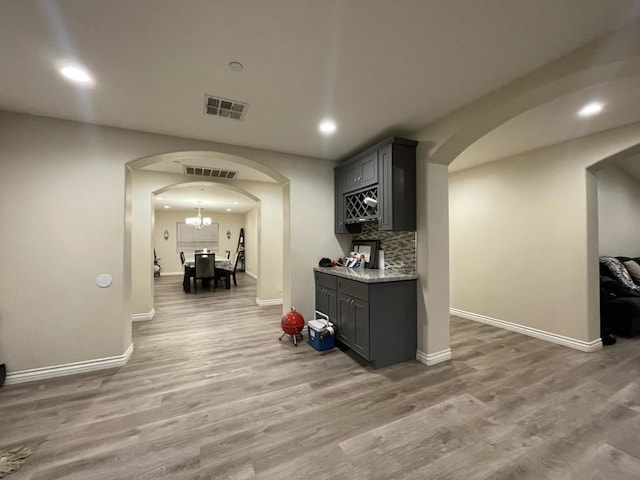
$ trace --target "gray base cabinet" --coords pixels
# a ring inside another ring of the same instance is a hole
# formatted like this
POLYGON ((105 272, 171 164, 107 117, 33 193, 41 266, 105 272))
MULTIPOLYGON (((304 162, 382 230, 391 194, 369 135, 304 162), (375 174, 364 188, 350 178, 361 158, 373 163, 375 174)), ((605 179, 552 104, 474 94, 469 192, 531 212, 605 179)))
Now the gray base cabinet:
POLYGON ((315 271, 316 310, 328 315, 337 328, 336 340, 367 360, 376 368, 383 367, 409 360, 415 359, 417 346, 417 306, 416 280, 373 283, 364 283, 315 271))

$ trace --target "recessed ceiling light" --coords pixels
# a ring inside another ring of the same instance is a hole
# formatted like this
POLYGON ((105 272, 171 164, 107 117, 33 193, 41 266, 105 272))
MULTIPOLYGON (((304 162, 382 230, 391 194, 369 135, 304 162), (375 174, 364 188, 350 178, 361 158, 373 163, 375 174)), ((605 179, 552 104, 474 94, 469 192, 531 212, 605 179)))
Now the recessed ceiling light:
POLYGON ((588 116, 592 116, 600 113, 603 109, 603 104, 598 102, 592 102, 587 104, 579 111, 578 110, 578 115, 584 117, 588 116))
POLYGON ((231 70, 235 72, 237 72, 242 71, 244 67, 243 66, 240 62, 235 61, 231 61, 228 65, 231 70))
POLYGON ((78 66, 66 65, 59 69, 60 74, 66 78, 76 83, 87 85, 93 84, 93 79, 87 70, 83 68, 78 66))
POLYGON ((326 135, 333 134, 336 130, 336 125, 333 121, 329 120, 325 120, 320 123, 319 128, 320 132, 326 135))
POLYGON ((229 212, 233 210, 231 208, 227 208, 227 209, 225 210, 229 212))
POLYGON ((161 201, 165 199, 162 197, 157 197, 157 200, 161 201))
POLYGON ((172 207, 168 205, 164 205, 165 210, 166 209, 170 209, 172 207))
POLYGON ((236 205, 240 204, 238 203, 240 202, 234 202, 231 204, 236 205))

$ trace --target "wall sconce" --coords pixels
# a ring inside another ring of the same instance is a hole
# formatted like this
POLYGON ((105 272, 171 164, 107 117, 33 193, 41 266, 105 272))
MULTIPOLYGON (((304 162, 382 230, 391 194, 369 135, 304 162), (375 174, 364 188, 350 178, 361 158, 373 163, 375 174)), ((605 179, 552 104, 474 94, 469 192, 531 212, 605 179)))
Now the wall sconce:
POLYGON ((231 231, 228 229, 226 233, 227 238, 230 239, 231 237, 231 231))
POLYGON ((165 229, 164 233, 163 235, 165 240, 168 240, 169 238, 169 234, 168 230, 165 229))

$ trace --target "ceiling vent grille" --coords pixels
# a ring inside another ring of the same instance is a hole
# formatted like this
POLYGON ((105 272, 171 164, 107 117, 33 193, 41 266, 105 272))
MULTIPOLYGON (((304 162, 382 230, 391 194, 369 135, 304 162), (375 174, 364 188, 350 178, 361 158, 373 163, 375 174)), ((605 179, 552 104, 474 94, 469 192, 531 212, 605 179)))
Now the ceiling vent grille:
POLYGON ((183 172, 187 175, 210 177, 218 178, 233 179, 237 176, 238 172, 237 171, 233 171, 221 169, 192 166, 183 165, 183 172))
POLYGON ((205 94, 204 102, 204 108, 205 114, 238 120, 242 120, 248 107, 248 104, 233 100, 226 99, 205 94))

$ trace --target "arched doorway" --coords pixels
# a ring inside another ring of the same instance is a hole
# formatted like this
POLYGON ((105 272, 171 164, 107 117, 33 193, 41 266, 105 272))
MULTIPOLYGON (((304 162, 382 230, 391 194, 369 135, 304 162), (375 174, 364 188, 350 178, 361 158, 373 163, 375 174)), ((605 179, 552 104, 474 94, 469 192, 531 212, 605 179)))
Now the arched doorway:
POLYGON ((286 216, 288 209, 288 180, 280 174, 262 165, 242 157, 223 153, 222 152, 173 152, 146 157, 127 164, 128 199, 127 205, 130 209, 131 227, 130 239, 131 245, 132 299, 132 320, 146 320, 153 317, 153 281, 152 272, 154 233, 154 197, 172 189, 191 188, 206 190, 213 189, 241 194, 256 203, 257 212, 254 253, 258 286, 257 301, 260 305, 281 303, 291 289, 286 279, 286 258, 283 254, 284 246, 288 240, 288 222, 286 216), (200 171, 198 175, 187 174, 187 167, 197 167, 200 171), (212 170, 221 171, 224 176, 212 177, 212 170))
MULTIPOLYGON (((577 122, 569 136, 550 135, 537 144, 515 134, 512 126, 531 120, 529 132, 535 132, 535 125, 546 127, 559 118, 566 118, 566 123, 575 122, 574 116, 546 115, 557 107, 569 105, 578 95, 632 90, 640 75, 640 58, 637 47, 637 29, 626 28, 580 49, 479 99, 421 131, 417 137, 421 144, 418 155, 423 161, 421 180, 426 191, 418 211, 423 221, 418 233, 418 272, 423 281, 423 306, 418 323, 425 330, 421 340, 428 358, 448 351, 449 312, 438 301, 448 295, 456 288, 449 289, 449 265, 443 266, 442 258, 450 258, 448 232, 437 228, 446 222, 450 224, 448 203, 439 194, 434 178, 446 179, 446 173, 438 170, 438 166, 452 166, 466 156, 471 163, 480 157, 488 139, 503 134, 507 142, 526 143, 527 147, 517 152, 523 165, 527 154, 532 161, 544 162, 550 154, 558 158, 564 155, 566 169, 559 168, 538 185, 557 183, 571 188, 547 191, 551 198, 548 216, 536 214, 526 222, 531 212, 520 209, 520 218, 525 224, 521 230, 538 225, 533 233, 550 232, 542 243, 530 236, 520 244, 532 246, 539 256, 533 263, 537 268, 553 256, 559 256, 558 270, 575 272, 574 278, 567 277, 558 288, 540 281, 533 285, 522 286, 522 278, 502 278, 507 289, 495 289, 493 302, 475 319, 504 320, 501 324, 505 329, 508 321, 524 327, 523 332, 544 336, 553 325, 534 322, 531 313, 537 311, 538 319, 565 318, 563 314, 550 311, 550 305, 568 305, 568 299, 580 306, 571 312, 576 318, 575 326, 570 328, 563 321, 546 339, 588 351, 599 347, 599 332, 597 258, 597 205, 594 199, 595 186, 588 167, 637 143, 637 112, 626 112, 610 123, 603 119, 600 128, 587 128, 577 122), (526 303, 534 288, 539 310, 526 303), (514 300, 509 307, 499 311, 494 307, 508 299, 514 300), (558 295, 568 285, 575 296, 558 295), (564 218, 553 216, 562 209, 564 218), (559 296, 551 302, 549 292, 559 296), (469 154, 475 146, 476 158, 469 154), (544 256, 545 247, 551 254, 544 256)), ((479 168, 484 168, 487 191, 491 190, 488 178, 517 178, 503 169, 503 177, 495 177, 498 163, 516 152, 492 157, 494 166, 475 164, 479 168)), ((468 292, 482 298, 475 287, 479 278, 488 285, 486 272, 493 270, 478 268, 478 274, 471 281, 470 268, 464 271, 469 281, 468 292)), ((476 267, 480 264, 477 253, 460 256, 460 267, 476 267)), ((532 261, 531 254, 522 254, 522 245, 516 255, 509 251, 508 258, 519 258, 517 271, 521 271, 527 261, 532 261)), ((493 228, 499 243, 508 235, 499 228, 493 228)), ((528 270, 528 277, 544 278, 544 273, 528 270)), ((527 185, 523 184, 510 198, 517 198, 516 193, 526 194, 527 185)))

